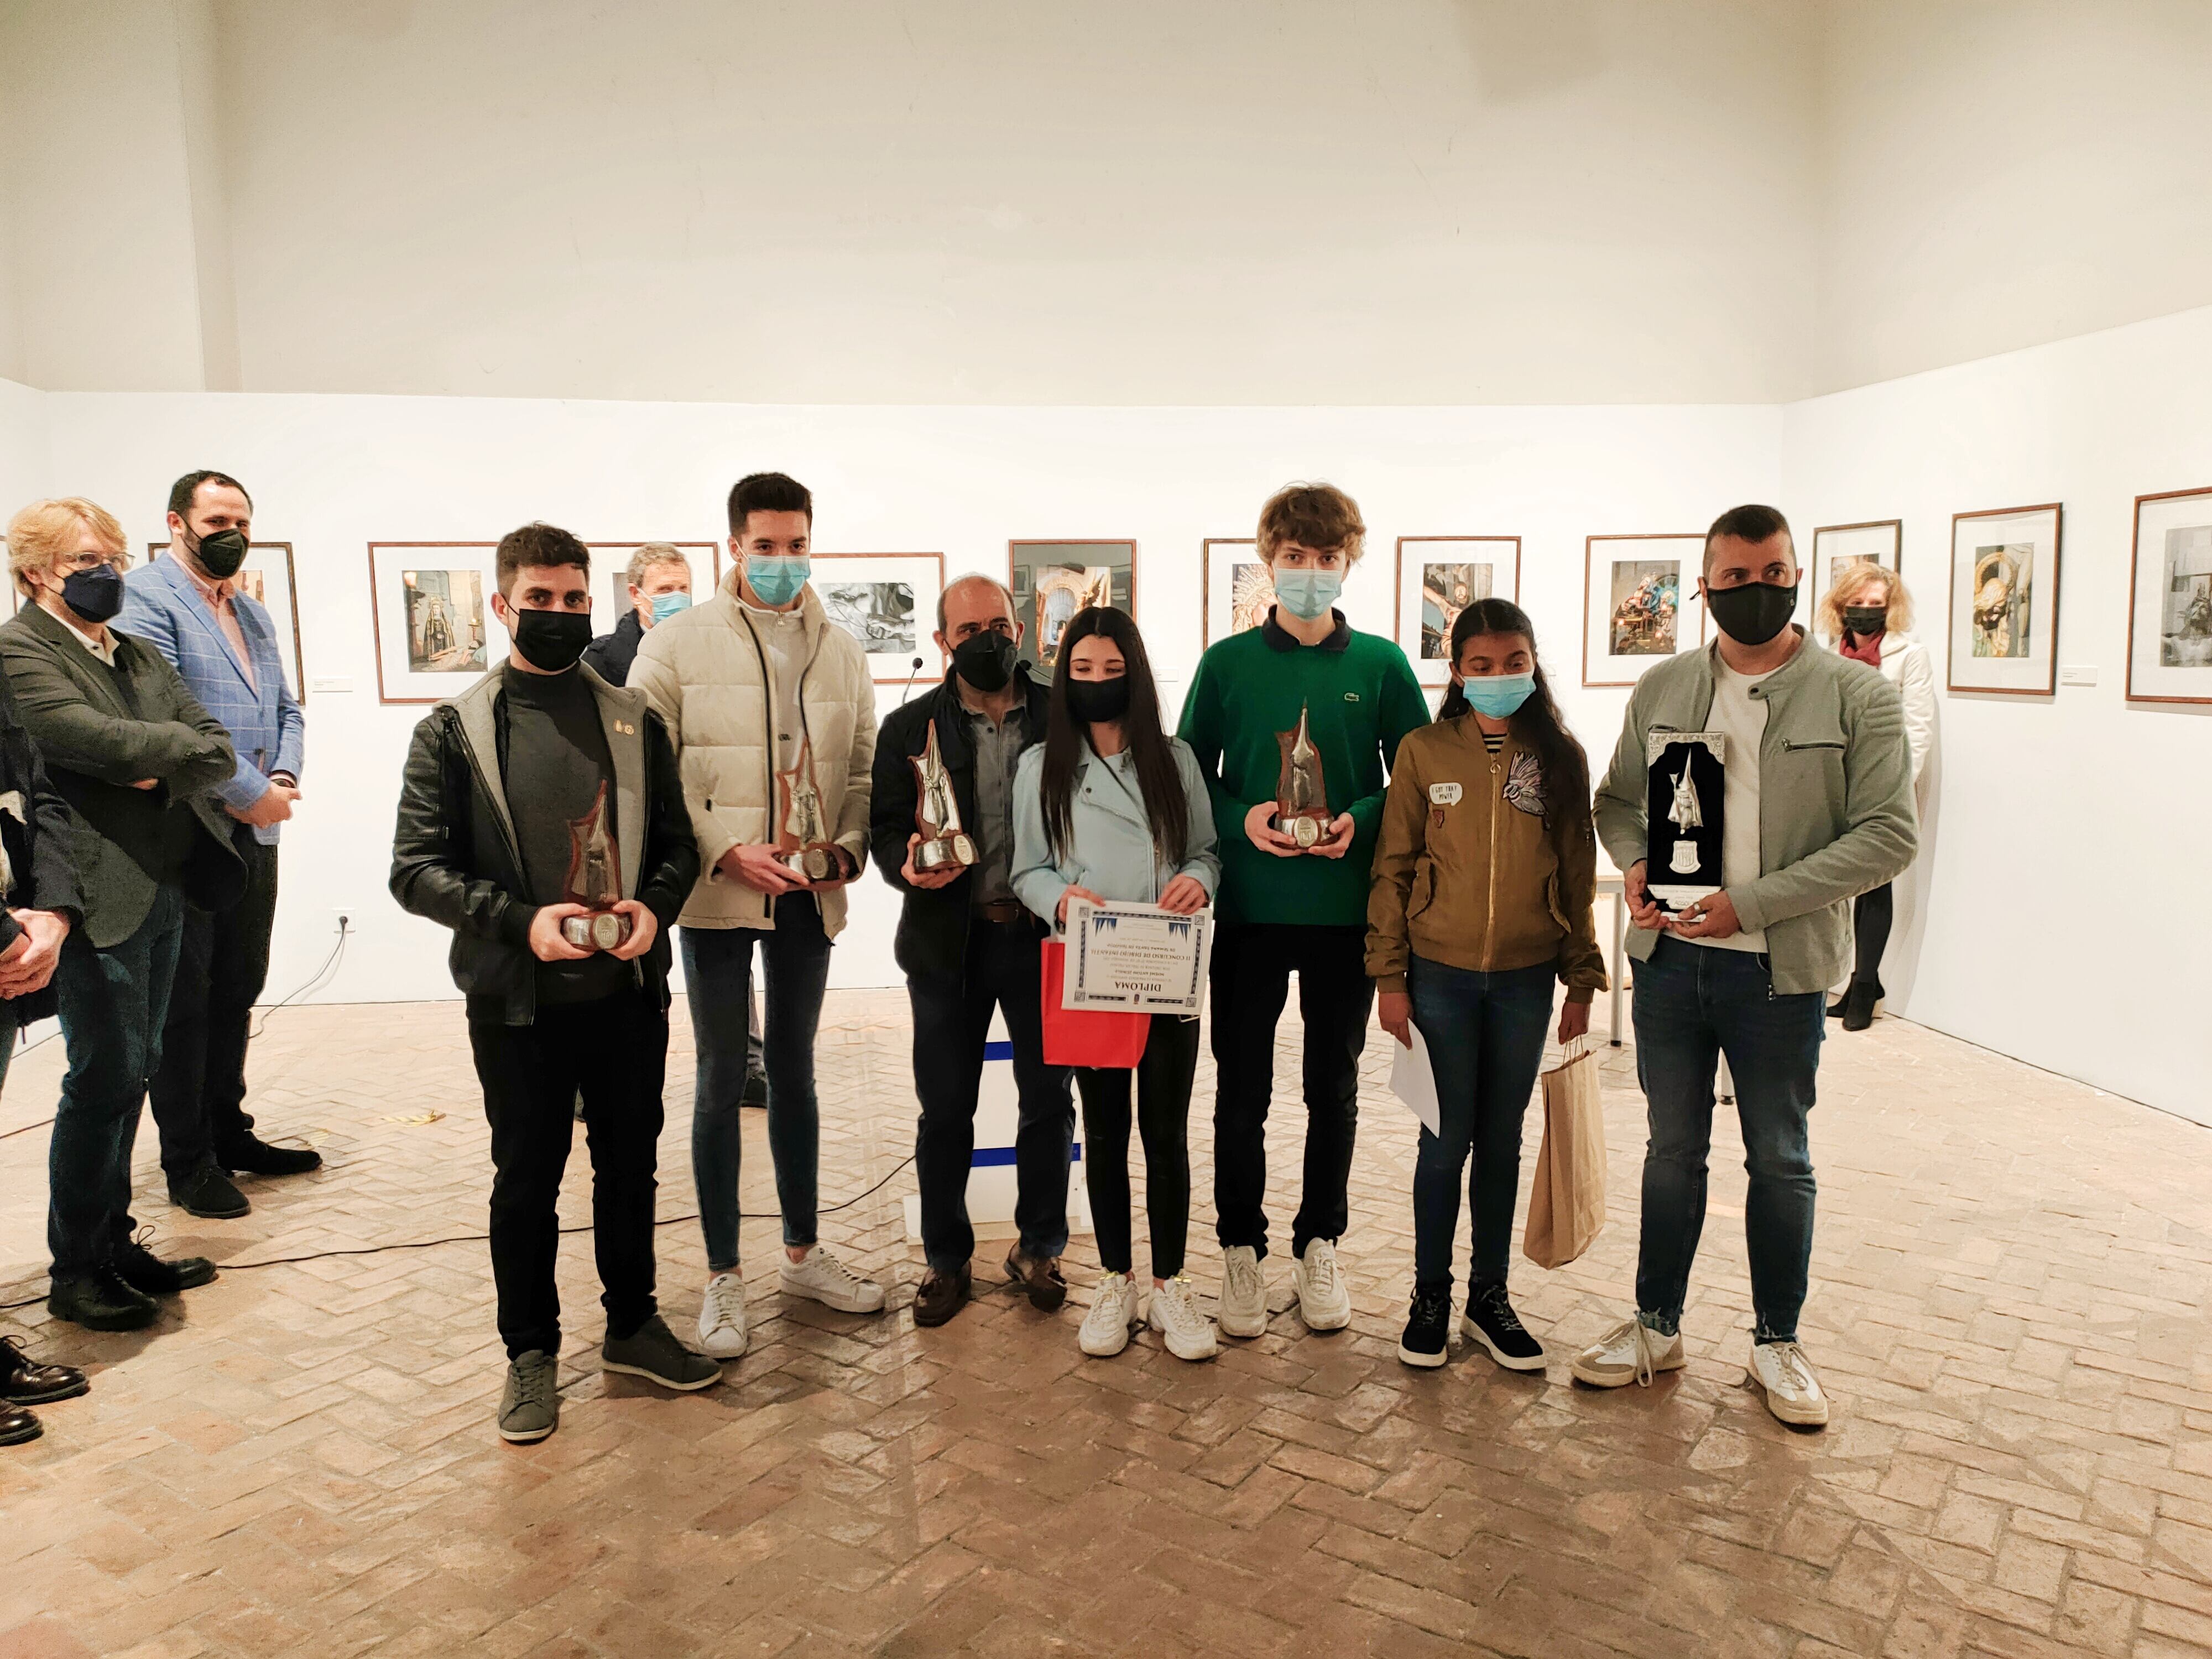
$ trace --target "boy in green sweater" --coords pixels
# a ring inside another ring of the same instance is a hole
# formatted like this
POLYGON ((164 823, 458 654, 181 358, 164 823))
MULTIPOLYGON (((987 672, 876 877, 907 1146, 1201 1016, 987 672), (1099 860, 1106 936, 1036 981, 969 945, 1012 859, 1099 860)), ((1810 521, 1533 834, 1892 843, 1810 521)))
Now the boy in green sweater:
POLYGON ((1314 1331, 1343 1328, 1352 1310, 1334 1248, 1348 1222, 1348 1179, 1356 1136, 1358 1067, 1374 992, 1364 961, 1370 866, 1389 765, 1403 735, 1428 722, 1427 704, 1407 661, 1395 642, 1352 630, 1333 606, 1346 574, 1363 552, 1364 526, 1351 497, 1327 484, 1291 484, 1267 501, 1257 530, 1258 551, 1271 570, 1278 603, 1261 627, 1217 642, 1203 656, 1184 705, 1180 732, 1209 781, 1223 866, 1211 970, 1212 1044, 1217 1066, 1215 1199, 1225 1268, 1218 1324, 1231 1337, 1257 1337, 1267 1327, 1265 1126, 1272 1095, 1274 1037, 1293 969, 1299 975, 1307 1126, 1301 1204, 1291 1229, 1301 1317, 1314 1331), (1318 757, 1322 824, 1278 826, 1278 790, 1286 753, 1318 757))

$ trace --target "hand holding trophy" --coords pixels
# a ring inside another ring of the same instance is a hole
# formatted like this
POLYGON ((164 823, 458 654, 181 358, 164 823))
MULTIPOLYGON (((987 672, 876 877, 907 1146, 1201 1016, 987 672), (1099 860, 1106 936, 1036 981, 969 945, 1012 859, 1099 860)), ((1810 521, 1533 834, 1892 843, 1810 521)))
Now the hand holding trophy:
POLYGON ((607 784, 602 780, 589 812, 568 823, 571 849, 562 902, 583 906, 588 914, 567 915, 561 922, 562 936, 571 945, 587 951, 614 951, 630 937, 633 919, 613 909, 622 900, 619 852, 607 821, 607 784))
POLYGON ((917 781, 916 826, 921 838, 912 853, 913 868, 926 874, 976 865, 980 856, 974 839, 964 831, 951 776, 941 758, 936 725, 933 720, 928 726, 925 749, 921 755, 908 758, 917 781))
POLYGON ((830 837, 830 830, 811 759, 811 743, 803 741, 793 768, 776 773, 777 809, 775 824, 777 861, 796 876, 811 884, 842 879, 846 867, 840 849, 830 837))
POLYGON ((1332 816, 1328 809, 1322 759, 1310 738, 1308 706, 1302 704, 1298 724, 1293 731, 1276 733, 1281 753, 1274 827, 1304 851, 1310 851, 1330 836, 1332 816))

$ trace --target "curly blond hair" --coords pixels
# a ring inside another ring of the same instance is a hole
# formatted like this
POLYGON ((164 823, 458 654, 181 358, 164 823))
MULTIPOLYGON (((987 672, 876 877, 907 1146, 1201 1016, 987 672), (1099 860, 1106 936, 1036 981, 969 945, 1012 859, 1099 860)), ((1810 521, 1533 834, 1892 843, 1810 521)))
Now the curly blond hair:
POLYGON ((1846 606, 1867 604, 1866 596, 1877 588, 1886 590, 1887 626, 1891 634, 1909 631, 1915 616, 1911 598, 1899 574, 1869 561, 1849 565, 1837 575, 1817 608, 1816 623, 1824 637, 1831 640, 1840 639, 1844 630, 1843 611, 1846 606))
POLYGON ((129 564, 128 546, 121 524, 108 511, 85 498, 45 498, 25 506, 9 523, 5 536, 10 574, 18 591, 29 597, 35 592, 26 573, 52 569, 55 557, 73 550, 80 530, 88 529, 106 550, 115 553, 118 569, 129 564))

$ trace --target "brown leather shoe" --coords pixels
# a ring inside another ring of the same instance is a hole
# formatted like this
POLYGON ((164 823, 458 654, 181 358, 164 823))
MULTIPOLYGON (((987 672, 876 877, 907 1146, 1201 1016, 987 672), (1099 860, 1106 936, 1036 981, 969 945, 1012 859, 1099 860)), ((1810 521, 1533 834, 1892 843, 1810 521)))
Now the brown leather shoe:
POLYGON ((34 1413, 21 1407, 0 1407, 0 1446, 14 1445, 38 1438, 44 1430, 34 1413))
POLYGON ((84 1373, 72 1367, 33 1362, 13 1339, 0 1339, 0 1401, 18 1407, 49 1403, 84 1395, 89 1388, 84 1373))
POLYGON ((928 1328, 942 1326, 954 1317, 969 1298, 972 1282, 971 1271, 964 1267, 954 1274, 944 1274, 933 1268, 927 1269, 918 1290, 911 1310, 916 1326, 928 1328))
POLYGON ((1064 1304, 1067 1286, 1060 1270, 1059 1258, 1030 1259, 1017 1244, 1006 1257, 1006 1268, 1009 1278, 1025 1290, 1032 1307, 1042 1312, 1054 1312, 1064 1304))

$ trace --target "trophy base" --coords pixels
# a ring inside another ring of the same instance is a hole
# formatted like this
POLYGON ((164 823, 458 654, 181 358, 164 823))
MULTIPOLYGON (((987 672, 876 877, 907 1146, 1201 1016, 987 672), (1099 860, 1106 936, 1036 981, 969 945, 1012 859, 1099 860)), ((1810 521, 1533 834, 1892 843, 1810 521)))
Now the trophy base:
POLYGON ((1659 882, 1647 884, 1647 892, 1658 906, 1669 913, 1678 913, 1703 900, 1725 890, 1718 884, 1679 884, 1659 882))
POLYGON ((596 912, 591 915, 563 918, 561 929, 562 936, 570 945, 600 951, 614 950, 627 942, 635 928, 632 917, 611 912, 596 912))
POLYGON ((1289 817, 1278 817, 1279 830, 1290 838, 1302 849, 1310 849, 1328 838, 1328 825, 1322 819, 1310 816, 1298 816, 1289 817))
POLYGON ((923 842, 915 850, 915 864, 916 870, 925 873, 933 872, 951 866, 971 867, 980 862, 980 854, 973 839, 963 832, 923 842))
POLYGON ((810 882, 827 881, 839 872, 840 862, 834 849, 825 845, 812 845, 779 854, 777 861, 793 873, 810 882))

